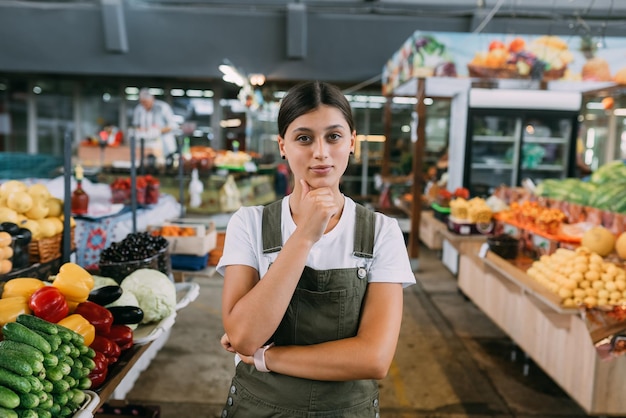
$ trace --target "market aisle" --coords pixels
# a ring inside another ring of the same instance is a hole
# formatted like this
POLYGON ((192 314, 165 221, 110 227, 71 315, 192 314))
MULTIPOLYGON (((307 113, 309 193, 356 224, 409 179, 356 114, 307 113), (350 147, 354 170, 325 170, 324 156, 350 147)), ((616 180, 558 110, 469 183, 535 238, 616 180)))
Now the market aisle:
MULTIPOLYGON (((404 321, 396 357, 389 374, 380 384, 382 412, 383 418, 476 418, 489 417, 544 418, 585 417, 584 412, 546 376, 531 363, 529 376, 523 376, 523 354, 513 348, 509 339, 483 314, 457 291, 455 278, 443 267, 436 253, 423 248, 420 254, 420 264, 417 273, 418 285, 405 289, 404 321), (517 361, 511 361, 511 352, 517 353, 517 361)), ((132 403, 161 405, 161 418, 219 417, 234 367, 231 355, 220 349, 219 338, 222 333, 220 314, 221 276, 193 278, 201 287, 199 298, 179 312, 169 340, 150 365, 142 374, 126 398, 132 403)))

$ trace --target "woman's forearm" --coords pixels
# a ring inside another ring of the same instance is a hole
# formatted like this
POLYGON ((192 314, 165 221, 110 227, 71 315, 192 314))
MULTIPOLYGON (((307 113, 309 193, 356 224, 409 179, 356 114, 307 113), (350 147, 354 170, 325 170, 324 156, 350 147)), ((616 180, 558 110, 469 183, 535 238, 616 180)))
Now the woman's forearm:
POLYGON ((355 337, 307 346, 295 346, 273 347, 265 352, 266 365, 270 370, 291 376, 319 380, 328 380, 339 381, 361 379, 382 379, 387 373, 396 349, 402 319, 403 299, 402 285, 394 283, 371 283, 365 296, 359 331, 355 337))
MULTIPOLYGON (((280 323, 285 313, 301 275, 309 252, 313 243, 299 237, 295 232, 287 241, 271 267, 262 279, 251 289, 232 304, 232 309, 228 312, 224 312, 224 326, 233 347, 240 353, 250 355, 271 337, 280 323)), ((231 278, 226 275, 225 280, 237 280, 236 276, 231 278)))

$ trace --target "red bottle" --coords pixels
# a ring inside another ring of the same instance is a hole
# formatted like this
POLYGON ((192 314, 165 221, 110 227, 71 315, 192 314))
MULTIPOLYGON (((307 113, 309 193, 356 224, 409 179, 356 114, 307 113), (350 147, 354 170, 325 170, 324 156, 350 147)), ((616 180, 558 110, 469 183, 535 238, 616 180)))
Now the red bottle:
POLYGON ((81 166, 77 166, 75 170, 75 176, 77 183, 77 187, 73 192, 71 198, 71 210, 73 214, 80 215, 88 214, 89 197, 87 193, 82 189, 83 170, 81 166))

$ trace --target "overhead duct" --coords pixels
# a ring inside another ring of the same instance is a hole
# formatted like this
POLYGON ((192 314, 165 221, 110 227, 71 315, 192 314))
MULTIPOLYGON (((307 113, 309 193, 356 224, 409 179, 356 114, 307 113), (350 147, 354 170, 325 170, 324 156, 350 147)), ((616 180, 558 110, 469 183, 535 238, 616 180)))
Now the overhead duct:
POLYGON ((306 6, 300 3, 289 3, 287 6, 286 39, 287 47, 287 57, 290 59, 302 59, 306 58, 307 50, 307 29, 306 6))
POLYGON ((129 49, 123 9, 123 4, 122 0, 101 0, 103 24, 105 43, 105 47, 107 51, 115 53, 126 53, 129 49))

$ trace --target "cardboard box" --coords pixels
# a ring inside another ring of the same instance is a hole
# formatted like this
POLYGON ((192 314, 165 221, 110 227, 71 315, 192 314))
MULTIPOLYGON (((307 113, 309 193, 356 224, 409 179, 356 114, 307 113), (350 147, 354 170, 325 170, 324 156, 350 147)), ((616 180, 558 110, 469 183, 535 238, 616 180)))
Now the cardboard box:
POLYGON ((195 224, 184 222, 173 221, 162 225, 152 226, 148 228, 151 231, 159 230, 163 226, 168 225, 172 225, 188 227, 192 227, 196 229, 196 236, 163 236, 169 243, 169 251, 171 255, 178 254, 200 256, 206 255, 216 247, 217 241, 217 234, 214 223, 210 222, 206 224, 201 223, 195 224))

